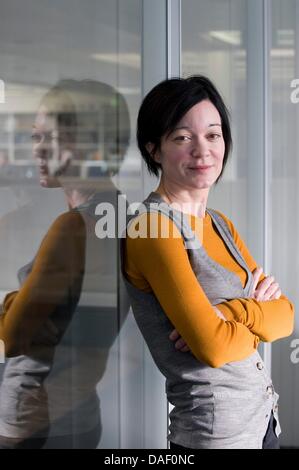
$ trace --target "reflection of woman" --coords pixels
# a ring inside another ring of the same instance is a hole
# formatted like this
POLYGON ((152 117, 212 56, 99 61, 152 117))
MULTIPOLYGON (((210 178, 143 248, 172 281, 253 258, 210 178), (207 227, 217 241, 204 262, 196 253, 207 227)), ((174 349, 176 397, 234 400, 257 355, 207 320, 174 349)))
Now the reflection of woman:
POLYGON ((278 284, 271 278, 263 275, 230 220, 220 212, 206 208, 209 190, 220 177, 226 164, 231 144, 231 135, 226 108, 217 90, 206 77, 197 76, 184 79, 170 79, 159 84, 146 96, 139 112, 137 135, 140 150, 150 172, 161 178, 158 188, 148 196, 138 214, 132 216, 127 228, 123 269, 135 316, 155 361, 167 380, 167 397, 174 407, 170 414, 170 448, 277 448, 279 429, 277 410, 277 395, 257 349, 259 341, 272 341, 291 334, 293 327, 293 305, 281 294, 278 284), (176 346, 183 349, 175 353, 173 343, 166 338, 175 340, 180 336, 176 346), (142 227, 147 227, 147 236, 136 236, 142 227))
POLYGON ((96 447, 101 434, 99 402, 96 392, 96 386, 104 372, 110 347, 118 332, 117 308, 105 309, 94 300, 89 306, 79 300, 82 292, 95 295, 117 288, 116 256, 117 248, 116 241, 110 239, 98 240, 95 235, 95 207, 102 201, 116 205, 118 191, 110 179, 125 152, 129 139, 129 119, 125 101, 112 87, 98 82, 88 81, 78 82, 69 80, 62 82, 48 92, 42 101, 36 117, 33 129, 33 151, 39 168, 40 184, 45 188, 61 186, 64 190, 70 210, 57 218, 48 231, 32 263, 20 269, 19 276, 22 285, 19 291, 8 294, 4 302, 0 326, 0 338, 4 338, 7 356, 15 356, 8 361, 0 391, 0 448, 37 448, 43 445, 50 432, 49 447, 96 447), (102 146, 106 160, 102 180, 87 181, 76 176, 74 161, 82 156, 82 148, 95 147, 95 143, 102 146), (113 140, 114 157, 118 148, 119 158, 110 169, 109 156, 113 140), (91 146, 86 133, 93 133, 94 141, 91 146), (102 141, 96 141, 97 132, 101 133, 102 141), (125 129, 120 126, 125 121, 125 129))

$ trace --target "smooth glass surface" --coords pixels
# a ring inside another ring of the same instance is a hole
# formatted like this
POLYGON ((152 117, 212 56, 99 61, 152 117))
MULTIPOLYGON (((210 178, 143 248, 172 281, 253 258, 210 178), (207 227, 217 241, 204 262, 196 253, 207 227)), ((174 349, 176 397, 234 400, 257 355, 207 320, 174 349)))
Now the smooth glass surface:
POLYGON ((118 243, 116 237, 101 239, 96 234, 97 217, 94 207, 106 201, 117 215, 118 203, 117 194, 122 191, 129 200, 141 200, 141 161, 135 147, 135 121, 141 98, 141 63, 142 5, 139 0, 93 0, 83 3, 77 0, 4 1, 0 3, 0 77, 2 86, 0 100, 0 279, 1 301, 9 292, 20 290, 10 305, 4 302, 4 310, 15 309, 35 318, 32 327, 22 331, 22 335, 35 338, 26 357, 6 361, 6 365, 0 365, 0 375, 6 374, 0 389, 0 446, 16 446, 24 440, 30 446, 52 448, 119 448, 122 444, 122 433, 134 436, 129 441, 132 448, 144 445, 135 437, 143 434, 142 412, 143 402, 142 376, 143 358, 138 348, 144 347, 128 306, 119 275, 118 243), (134 406, 126 397, 128 383, 134 383, 135 401, 134 406), (129 403, 128 420, 123 428, 121 421, 123 410, 129 403), (49 174, 53 171, 60 184, 48 184, 49 174), (37 318, 50 318, 53 325, 41 325, 37 318), (57 83, 61 91, 59 97, 53 88, 57 83))
MULTIPOLYGON (((297 129, 299 104, 291 103, 291 80, 299 78, 298 59, 298 32, 299 4, 298 0, 261 2, 232 0, 182 0, 182 70, 184 76, 201 73, 210 77, 221 91, 231 112, 234 145, 230 161, 223 178, 210 196, 209 205, 222 211, 230 217, 258 262, 276 278, 285 294, 297 305, 298 301, 297 279, 298 263, 296 246, 298 223, 298 193, 297 189, 298 147, 297 129), (269 52, 265 40, 269 41, 269 52)), ((292 336, 274 343, 272 347, 272 374, 273 382, 280 396, 280 415, 282 428, 281 445, 288 447, 299 447, 298 424, 299 420, 298 395, 299 386, 298 345, 298 320, 292 336)))
MULTIPOLYGON (((284 292, 287 292, 294 304, 298 309, 298 275, 299 263, 297 246, 298 234, 298 147, 298 132, 299 104, 292 103, 290 95, 297 90, 291 87, 291 83, 294 79, 299 78, 298 60, 299 48, 299 16, 299 1, 288 1, 272 0, 272 49, 271 53, 272 97, 272 114, 273 130, 272 137, 273 159, 273 174, 272 193, 273 197, 272 216, 272 250, 273 270, 284 292)), ((280 396, 280 415, 283 432, 281 438, 282 445, 286 447, 299 447, 299 431, 298 427, 299 419, 298 392, 299 388, 299 361, 298 346, 299 330, 298 315, 295 315, 295 327, 293 335, 281 341, 274 343, 272 348, 273 354, 273 381, 278 384, 278 392, 280 396)))
POLYGON ((221 183, 210 194, 209 201, 210 207, 217 207, 233 219, 242 234, 246 236, 247 226, 247 164, 247 97, 246 93, 247 85, 247 64, 246 60, 247 36, 246 1, 214 0, 208 2, 204 0, 197 1, 189 0, 182 0, 182 75, 202 74, 208 76, 220 90, 231 113, 234 148, 221 183))

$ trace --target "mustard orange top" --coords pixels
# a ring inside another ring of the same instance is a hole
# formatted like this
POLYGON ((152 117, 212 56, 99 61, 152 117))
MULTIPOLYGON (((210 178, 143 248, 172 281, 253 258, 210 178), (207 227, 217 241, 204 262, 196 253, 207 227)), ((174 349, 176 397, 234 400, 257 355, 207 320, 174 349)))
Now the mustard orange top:
MULTIPOLYGON (((126 242, 125 269, 128 280, 137 288, 146 292, 153 292, 171 322, 189 346, 195 357, 211 366, 218 367, 228 362, 241 360, 252 354, 257 347, 260 339, 264 341, 272 341, 291 334, 294 320, 294 309, 292 303, 283 295, 278 300, 258 301, 252 298, 230 300, 216 306, 226 317, 227 321, 221 320, 217 315, 200 285, 191 267, 182 237, 174 223, 164 215, 155 213, 148 213, 138 216, 138 222, 150 224, 160 224, 161 230, 170 224, 171 228, 169 238, 155 237, 131 238, 129 227, 126 242)), ((199 238, 203 237, 203 246, 210 257, 217 262, 238 275, 244 288, 247 276, 246 272, 233 257, 212 223, 211 216, 207 212, 203 222, 203 234, 198 232, 200 225, 194 216, 190 217, 192 227, 199 238)), ((256 268, 257 264, 229 219, 219 213, 225 220, 232 234, 234 241, 251 271, 256 268)), ((265 278, 264 273, 259 280, 265 278)))
POLYGON ((79 213, 75 211, 70 211, 58 217, 53 223, 41 244, 34 261, 32 270, 19 291, 11 292, 5 297, 0 318, 0 339, 4 341, 6 356, 14 356, 28 353, 35 336, 45 321, 55 310, 57 306, 67 301, 70 291, 76 283, 76 279, 83 273, 85 262, 85 222, 79 213))

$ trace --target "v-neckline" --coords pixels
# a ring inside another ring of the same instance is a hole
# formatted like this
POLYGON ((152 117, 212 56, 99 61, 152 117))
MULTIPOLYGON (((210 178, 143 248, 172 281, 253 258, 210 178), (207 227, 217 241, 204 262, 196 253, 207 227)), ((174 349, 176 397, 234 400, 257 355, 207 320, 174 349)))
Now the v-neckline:
POLYGON ((220 237, 224 243, 226 247, 237 264, 246 272, 247 278, 243 288, 240 277, 234 272, 230 270, 218 263, 209 256, 206 250, 202 245, 202 248, 206 255, 217 267, 219 266, 231 275, 235 276, 239 283, 241 287, 244 291, 248 288, 251 281, 250 271, 244 259, 239 251, 236 247, 234 243, 233 243, 228 239, 227 235, 219 223, 214 217, 211 209, 207 209, 207 213, 210 215, 212 223, 213 223, 220 237))
MULTIPOLYGON (((191 232, 197 240, 199 245, 199 249, 209 263, 218 273, 220 273, 227 283, 229 279, 225 274, 226 273, 234 277, 243 291, 247 290, 251 282, 250 270, 247 266, 245 261, 241 254, 234 244, 229 241, 227 236, 224 230, 218 222, 214 217, 212 210, 206 208, 206 214, 208 214, 211 218, 212 223, 214 223, 220 237, 223 241, 225 245, 238 265, 246 271, 247 277, 244 288, 240 278, 237 274, 218 263, 212 258, 208 254, 202 243, 199 240, 196 234, 192 229, 187 219, 187 214, 180 211, 176 209, 172 209, 173 211, 181 213, 184 221, 191 232)), ((159 193, 151 192, 147 199, 150 198, 154 198, 170 207, 172 206, 166 202, 159 193)))

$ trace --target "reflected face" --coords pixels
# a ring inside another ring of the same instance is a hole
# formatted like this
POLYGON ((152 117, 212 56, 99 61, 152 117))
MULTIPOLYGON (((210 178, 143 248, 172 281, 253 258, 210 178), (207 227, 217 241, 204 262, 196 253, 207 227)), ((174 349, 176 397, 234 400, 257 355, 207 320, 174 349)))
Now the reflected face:
POLYGON ((222 168, 225 149, 225 145, 222 132, 221 117, 215 106, 209 100, 205 100, 193 106, 186 114, 185 114, 171 134, 162 138, 160 149, 156 153, 154 157, 156 161, 160 163, 162 167, 162 174, 164 182, 168 183, 187 190, 205 189, 209 188, 214 184, 221 172, 222 168))
POLYGON ((57 117, 52 115, 47 114, 47 109, 42 106, 37 113, 32 132, 33 151, 33 155, 37 162, 39 171, 39 178, 41 186, 46 187, 57 187, 61 186, 59 179, 66 171, 73 157, 73 149, 74 145, 70 141, 69 135, 66 128, 59 128, 57 122, 57 117))

